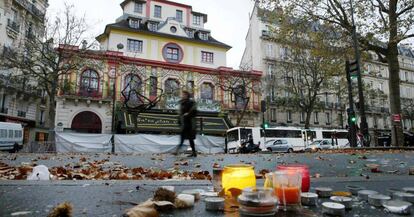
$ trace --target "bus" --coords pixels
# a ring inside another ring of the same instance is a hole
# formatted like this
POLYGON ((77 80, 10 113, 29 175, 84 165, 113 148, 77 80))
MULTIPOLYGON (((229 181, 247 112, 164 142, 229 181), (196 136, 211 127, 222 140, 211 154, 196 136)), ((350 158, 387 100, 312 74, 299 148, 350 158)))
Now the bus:
POLYGON ((241 146, 243 142, 247 141, 248 135, 251 134, 253 138, 253 142, 256 144, 260 144, 260 147, 263 151, 266 150, 266 144, 273 141, 278 140, 285 140, 293 146, 294 151, 298 151, 305 150, 313 141, 327 139, 332 140, 333 148, 342 148, 349 144, 348 139, 348 131, 340 129, 304 129, 292 127, 281 127, 269 128, 264 130, 259 127, 238 127, 227 130, 227 147, 230 153, 236 153, 241 146))
POLYGON ((238 153, 242 143, 247 142, 248 136, 248 135, 252 135, 254 144, 260 144, 260 148, 263 150, 266 150, 263 138, 261 137, 262 133, 262 129, 259 127, 235 127, 235 128, 228 129, 226 133, 227 145, 227 149, 229 153, 238 153))
POLYGON ((23 129, 21 124, 5 122, 0 122, 0 150, 6 150, 21 149, 23 145, 23 129))

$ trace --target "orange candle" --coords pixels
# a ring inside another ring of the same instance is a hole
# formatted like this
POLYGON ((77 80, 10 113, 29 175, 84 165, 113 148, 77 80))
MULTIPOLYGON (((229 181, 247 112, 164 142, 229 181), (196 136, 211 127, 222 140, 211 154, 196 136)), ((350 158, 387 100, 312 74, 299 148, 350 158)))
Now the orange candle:
POLYGON ((276 187, 275 190, 275 194, 276 194, 280 204, 287 205, 291 205, 300 203, 300 191, 299 187, 276 187))

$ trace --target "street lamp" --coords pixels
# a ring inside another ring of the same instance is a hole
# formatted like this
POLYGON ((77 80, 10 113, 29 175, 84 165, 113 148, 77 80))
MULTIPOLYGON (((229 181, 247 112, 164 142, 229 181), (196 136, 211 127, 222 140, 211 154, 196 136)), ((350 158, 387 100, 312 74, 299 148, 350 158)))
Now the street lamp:
POLYGON ((359 108, 359 111, 361 119, 360 128, 364 138, 363 143, 364 146, 368 146, 370 142, 368 138, 369 138, 368 126, 366 117, 365 108, 365 101, 363 92, 363 88, 361 70, 361 66, 360 53, 359 48, 358 39, 354 17, 354 13, 353 2, 354 1, 350 0, 351 13, 352 25, 352 30, 353 44, 355 53, 355 57, 357 65, 356 70, 356 74, 358 85, 359 108))

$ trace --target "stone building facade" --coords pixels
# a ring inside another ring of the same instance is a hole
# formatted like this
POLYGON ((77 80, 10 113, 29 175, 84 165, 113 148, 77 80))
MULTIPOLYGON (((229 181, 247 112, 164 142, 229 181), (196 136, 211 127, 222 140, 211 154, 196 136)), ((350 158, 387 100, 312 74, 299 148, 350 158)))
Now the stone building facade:
MULTIPOLYGON (((20 123, 24 128, 24 143, 35 141, 47 141, 48 129, 47 116, 46 97, 45 93, 37 88, 36 82, 27 77, 22 76, 11 78, 11 75, 14 69, 0 68, 0 121, 20 123)), ((8 49, 13 48, 18 46, 26 40, 32 38, 42 37, 45 26, 45 16, 48 5, 48 0, 1 0, 0 4, 0 49, 1 55, 7 54, 8 49)))

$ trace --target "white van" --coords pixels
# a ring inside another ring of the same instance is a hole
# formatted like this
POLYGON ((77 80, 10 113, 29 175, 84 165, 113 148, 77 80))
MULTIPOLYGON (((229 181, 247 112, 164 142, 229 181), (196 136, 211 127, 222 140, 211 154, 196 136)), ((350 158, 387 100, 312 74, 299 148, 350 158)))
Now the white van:
POLYGON ((23 145, 23 128, 21 124, 5 122, 0 122, 0 150, 11 150, 15 148, 15 145, 18 145, 19 149, 21 149, 23 145))

